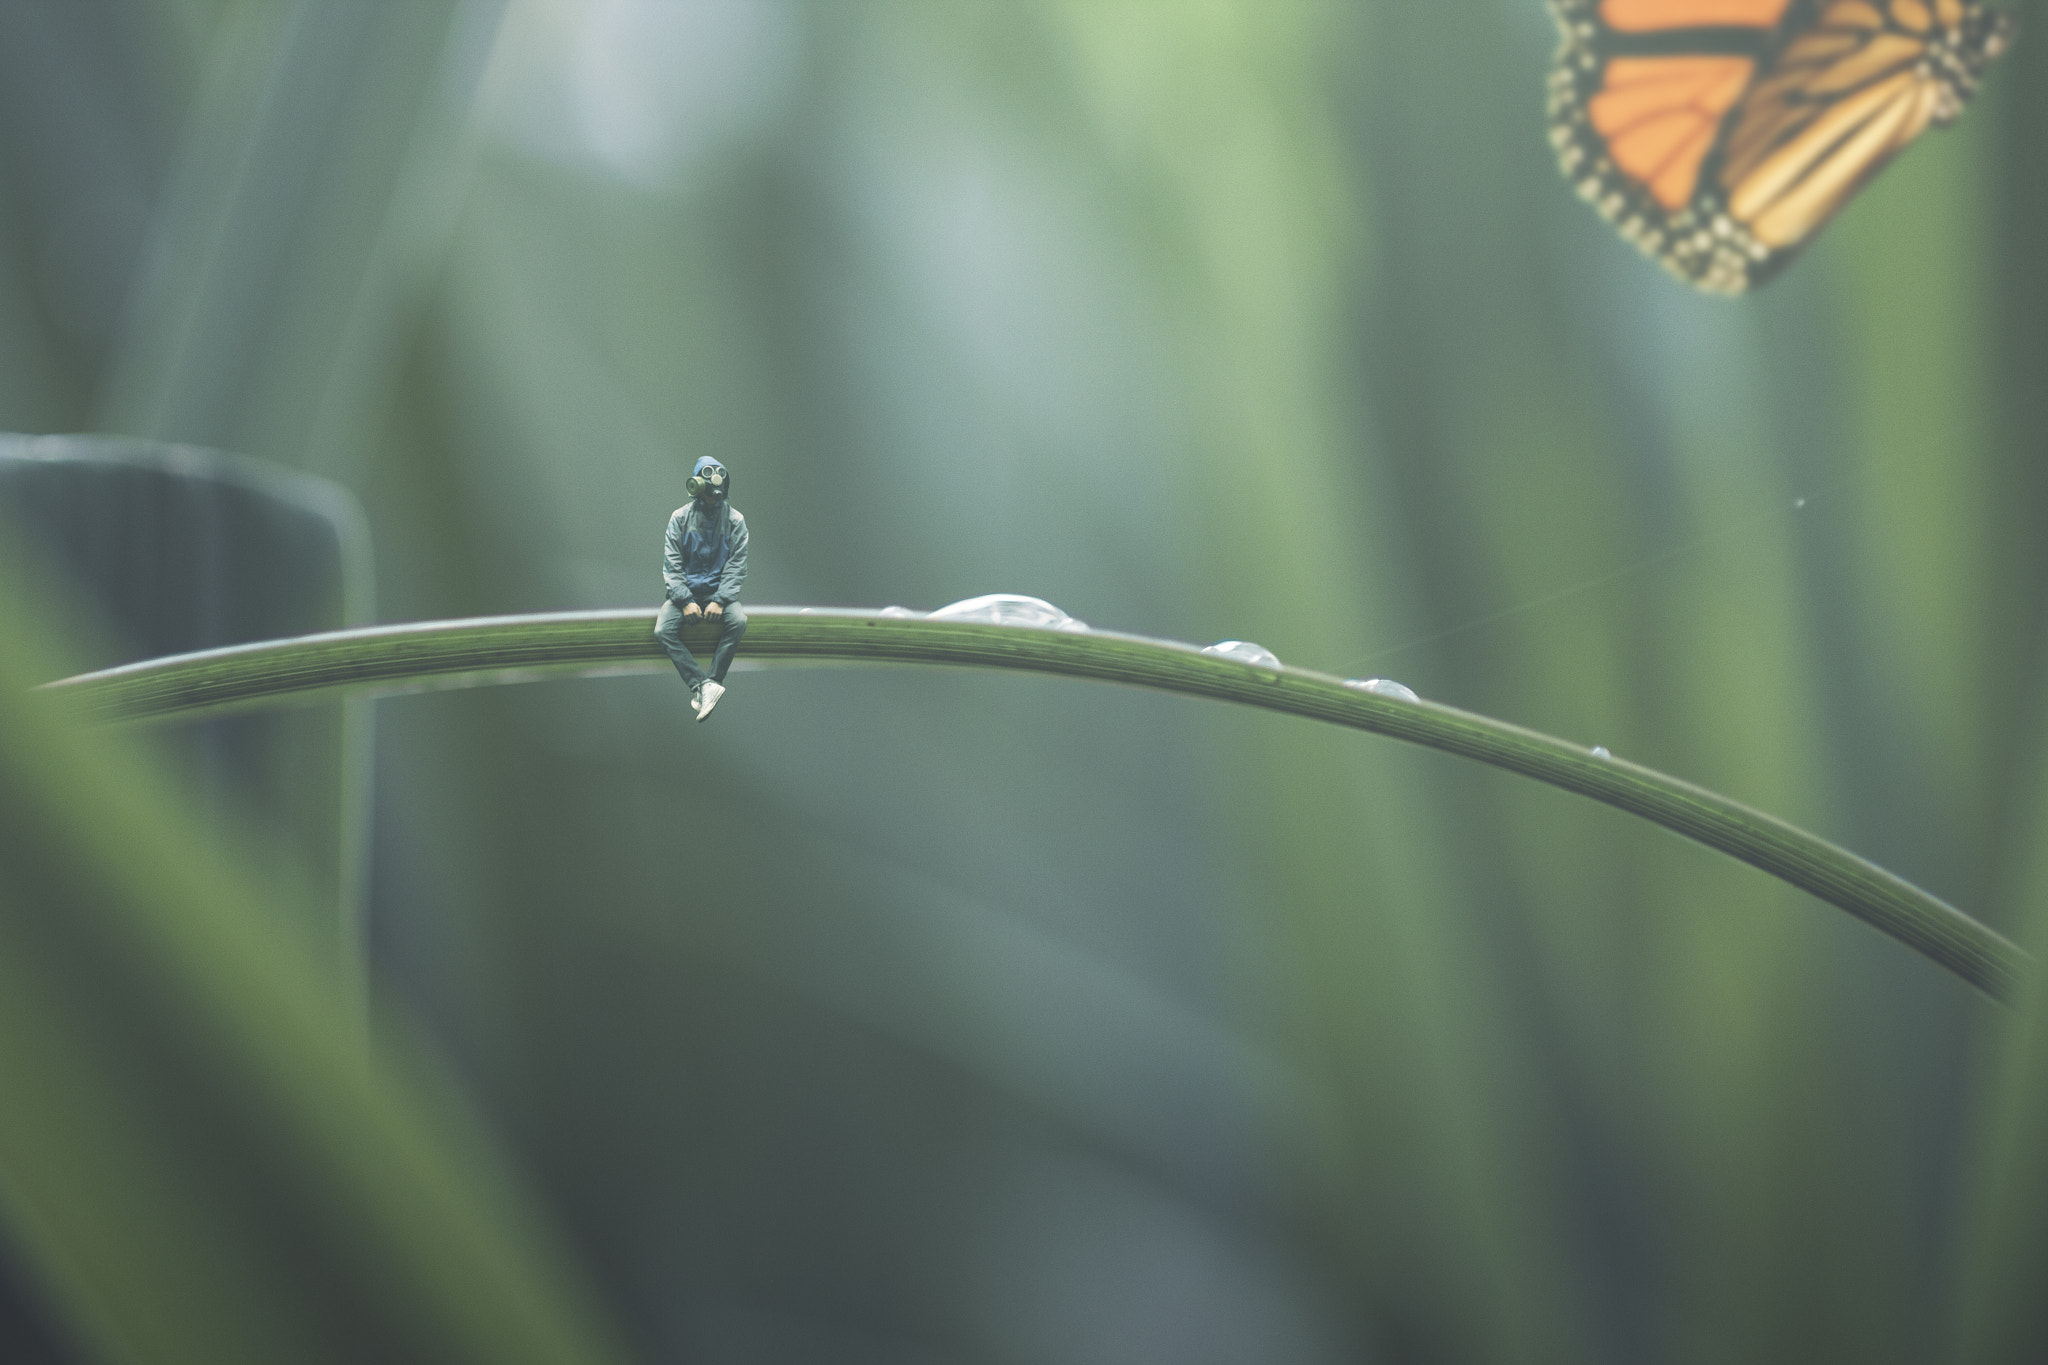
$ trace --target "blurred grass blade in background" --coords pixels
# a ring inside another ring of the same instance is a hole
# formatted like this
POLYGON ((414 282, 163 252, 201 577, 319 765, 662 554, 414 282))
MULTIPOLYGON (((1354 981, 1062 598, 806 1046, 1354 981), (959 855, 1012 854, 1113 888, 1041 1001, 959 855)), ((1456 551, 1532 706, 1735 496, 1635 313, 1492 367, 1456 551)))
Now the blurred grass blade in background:
POLYGON ((51 669, 23 614, 10 571, 0 586, 0 1095, 0 1214, 27 1278, 90 1357, 122 1365, 272 1365, 276 1362, 607 1362, 619 1356, 574 1269, 538 1221, 480 1130, 399 1026, 386 1022, 368 1048, 346 987, 293 920, 225 863, 210 837, 190 824, 156 774, 70 732, 27 688, 51 669))
POLYGON ((464 180, 466 118, 471 94, 504 0, 287 0, 281 4, 215 8, 207 63, 155 223, 155 231, 96 405, 97 426, 240 451, 358 483, 365 437, 379 417, 375 395, 396 364, 393 336, 422 273, 433 270, 464 180))
MULTIPOLYGON (((2048 218, 2048 178, 2039 173, 2048 124, 2048 47, 2039 28, 2048 13, 2037 3, 2012 57, 2011 113, 1999 131, 1991 188, 1997 311, 1984 362, 1996 381, 1988 408, 1993 428, 2012 447, 2013 457, 1987 464, 1986 543, 1994 555, 1984 589, 1990 615, 2001 624, 1984 711, 1997 736, 1987 805, 2000 815, 1985 858, 2017 937, 2037 952, 2048 948, 2048 690, 2041 683, 2048 664, 2048 614, 2042 611, 2048 560, 2043 508, 2048 505, 2048 389, 2040 382, 2048 346, 2048 255, 2040 250, 2041 223, 2048 218)), ((2020 1022, 1979 1060, 1963 1231, 1965 1242, 1952 1295, 1961 1307, 1955 1359, 1968 1365, 2004 1365, 2048 1357, 2048 1141, 2048 992, 2037 982, 2020 1022)))
MULTIPOLYGON (((373 618, 372 546, 360 503, 340 485, 262 461, 191 447, 120 437, 0 435, 0 536, 14 538, 21 584, 37 600, 61 604, 74 627, 73 649, 107 664, 366 622, 373 618)), ((244 855, 272 880, 298 879, 331 908, 317 929, 338 968, 362 989, 367 952, 366 912, 373 711, 365 701, 320 714, 178 728, 157 745, 189 815, 243 833, 244 855)))

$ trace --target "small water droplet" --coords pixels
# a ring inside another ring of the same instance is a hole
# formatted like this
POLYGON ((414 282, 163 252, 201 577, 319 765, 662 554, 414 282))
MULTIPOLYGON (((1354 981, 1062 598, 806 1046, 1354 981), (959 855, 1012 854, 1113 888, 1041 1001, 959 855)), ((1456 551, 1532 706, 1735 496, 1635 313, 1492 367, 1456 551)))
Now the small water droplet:
POLYGON ((966 621, 1014 626, 1064 630, 1086 629, 1085 625, 1052 604, 1036 597, 1010 594, 990 594, 949 604, 930 613, 930 619, 966 621))
POLYGON ((1252 642, 1237 640, 1224 640, 1202 648, 1201 653, 1233 659, 1245 663, 1274 668, 1281 667, 1281 662, 1276 654, 1252 642))
POLYGON ((1419 702, 1420 698, 1415 692, 1404 685, 1391 679, 1379 678, 1344 680, 1344 686, 1410 702, 1419 702))
POLYGON ((1610 751, 1603 746, 1595 745, 1590 751, 1592 756, 1599 759, 1611 759, 1612 755, 1610 751))
POLYGON ((1807 499, 1804 497, 1794 498, 1793 505, 1794 510, 1799 510, 1804 508, 1807 504, 1807 499))
POLYGON ((878 614, 880 617, 894 619, 913 618, 920 614, 896 604, 883 607, 878 614))

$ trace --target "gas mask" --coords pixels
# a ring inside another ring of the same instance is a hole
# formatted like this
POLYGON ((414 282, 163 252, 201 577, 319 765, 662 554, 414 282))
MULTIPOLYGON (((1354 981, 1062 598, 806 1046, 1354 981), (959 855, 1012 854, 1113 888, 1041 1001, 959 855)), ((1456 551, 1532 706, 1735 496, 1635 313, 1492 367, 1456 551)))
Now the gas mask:
POLYGON ((693 498, 715 500, 724 496, 728 493, 729 475, 723 467, 714 463, 704 469, 702 475, 694 475, 687 480, 686 489, 693 498))

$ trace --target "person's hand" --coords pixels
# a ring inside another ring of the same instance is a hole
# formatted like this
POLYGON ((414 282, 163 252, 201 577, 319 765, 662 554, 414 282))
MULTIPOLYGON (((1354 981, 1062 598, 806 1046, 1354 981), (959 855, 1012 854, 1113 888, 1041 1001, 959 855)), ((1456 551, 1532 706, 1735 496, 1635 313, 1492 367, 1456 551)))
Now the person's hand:
POLYGON ((685 620, 692 619, 700 615, 702 611, 698 603, 693 600, 686 603, 682 609, 682 615, 685 620))
POLYGON ((724 610, 721 603, 714 601, 702 608, 707 619, 716 619, 722 616, 724 610))

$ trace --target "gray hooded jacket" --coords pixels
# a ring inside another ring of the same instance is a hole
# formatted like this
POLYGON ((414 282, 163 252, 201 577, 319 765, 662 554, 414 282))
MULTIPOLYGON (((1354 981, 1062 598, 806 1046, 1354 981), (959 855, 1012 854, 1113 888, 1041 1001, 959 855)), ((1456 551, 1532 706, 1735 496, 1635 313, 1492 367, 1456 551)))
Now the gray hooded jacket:
POLYGON ((722 499, 709 509, 695 499, 674 511, 667 528, 664 564, 664 576, 667 599, 679 605, 694 599, 685 576, 685 536, 691 529, 702 529, 692 525, 708 515, 726 517, 727 555, 715 590, 708 599, 727 607, 737 600, 745 579, 748 533, 744 517, 722 499))

